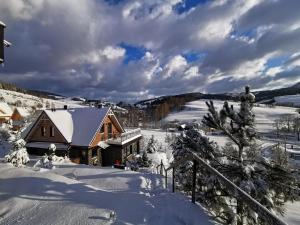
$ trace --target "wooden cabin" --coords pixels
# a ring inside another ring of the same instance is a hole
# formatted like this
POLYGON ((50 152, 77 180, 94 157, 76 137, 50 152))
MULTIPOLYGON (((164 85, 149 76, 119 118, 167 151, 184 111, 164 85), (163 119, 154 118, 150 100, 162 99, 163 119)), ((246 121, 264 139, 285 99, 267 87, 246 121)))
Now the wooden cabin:
POLYGON ((26 120, 30 115, 29 111, 27 109, 19 107, 16 107, 13 112, 11 117, 13 128, 13 130, 18 130, 23 126, 26 121, 26 120))
POLYGON ((110 166, 117 162, 124 163, 129 156, 139 153, 141 134, 138 130, 126 132, 119 122, 113 111, 109 108, 102 108, 89 107, 85 108, 80 108, 43 110, 40 115, 25 135, 24 138, 27 142, 26 146, 29 153, 32 154, 42 155, 48 152, 49 145, 52 143, 56 145, 56 155, 68 155, 71 160, 76 163, 89 164, 95 164, 103 166, 110 166))
POLYGON ((7 122, 9 121, 11 117, 13 112, 9 105, 8 104, 4 102, 0 102, 0 123, 7 122))

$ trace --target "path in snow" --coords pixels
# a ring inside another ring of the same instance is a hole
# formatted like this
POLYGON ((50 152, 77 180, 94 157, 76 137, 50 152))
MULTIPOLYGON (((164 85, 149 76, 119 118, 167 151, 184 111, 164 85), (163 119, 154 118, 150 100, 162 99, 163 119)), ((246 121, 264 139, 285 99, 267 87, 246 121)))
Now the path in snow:
POLYGON ((173 194, 162 188, 163 182, 159 175, 147 173, 138 173, 130 171, 125 171, 109 168, 100 168, 72 164, 58 165, 55 170, 41 172, 26 168, 15 168, 7 164, 0 163, 0 224, 119 224, 151 224, 155 225, 170 224, 174 225, 178 224, 212 224, 202 208, 191 203, 189 199, 178 193, 173 194), (111 220, 110 215, 115 215, 111 220))

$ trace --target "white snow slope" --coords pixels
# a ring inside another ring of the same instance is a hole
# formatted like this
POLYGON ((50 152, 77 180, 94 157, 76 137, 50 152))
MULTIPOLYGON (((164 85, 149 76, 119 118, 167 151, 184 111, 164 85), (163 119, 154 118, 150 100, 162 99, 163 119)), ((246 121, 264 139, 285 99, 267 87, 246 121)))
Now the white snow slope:
POLYGON ((294 106, 300 106, 300 94, 296 95, 290 95, 275 97, 275 102, 278 103, 284 104, 289 103, 294 104, 294 106))
POLYGON ((208 216, 200 206, 192 204, 187 198, 178 193, 173 194, 162 188, 162 179, 158 175, 152 174, 146 174, 107 168, 100 168, 71 164, 57 165, 56 169, 42 172, 33 170, 29 168, 15 168, 7 164, 0 163, 0 224, 37 224, 41 225, 88 224, 150 224, 157 225, 170 224, 174 225, 185 224, 201 224, 205 225, 212 224, 209 220, 208 216))
MULTIPOLYGON (((293 115, 297 114, 296 109, 289 107, 282 107, 278 106, 271 108, 261 104, 260 107, 254 107, 254 112, 256 116, 255 121, 257 130, 260 132, 269 132, 274 130, 273 124, 276 118, 277 119, 282 115, 288 114, 293 115)), ((165 119, 166 122, 171 121, 178 121, 187 122, 196 120, 196 121, 200 122, 205 114, 207 114, 207 107, 205 103, 206 100, 199 100, 190 102, 185 105, 185 109, 182 111, 169 114, 165 119)), ((214 105, 219 109, 221 109, 223 105, 223 101, 214 100, 214 105)), ((236 102, 229 102, 230 106, 231 104, 237 109, 240 105, 236 102)))
POLYGON ((10 105, 14 105, 17 100, 21 101, 23 107, 30 107, 35 106, 39 103, 43 105, 43 109, 44 108, 46 107, 46 103, 47 101, 50 105, 54 105, 57 108, 63 108, 64 105, 67 105, 71 107, 83 107, 80 103, 82 102, 78 101, 73 101, 69 98, 63 98, 59 100, 48 99, 44 98, 40 98, 36 96, 31 95, 18 92, 1 89, 0 90, 0 96, 4 97, 4 102, 8 103, 10 105))

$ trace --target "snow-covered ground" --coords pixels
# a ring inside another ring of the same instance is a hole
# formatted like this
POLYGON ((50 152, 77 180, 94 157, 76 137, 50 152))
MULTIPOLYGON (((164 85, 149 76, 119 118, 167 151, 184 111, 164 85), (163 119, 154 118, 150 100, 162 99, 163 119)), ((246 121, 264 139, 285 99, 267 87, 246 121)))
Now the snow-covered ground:
POLYGON ((286 212, 283 218, 282 216, 281 218, 290 225, 299 225, 300 223, 300 201, 296 201, 294 202, 290 202, 286 203, 286 212))
POLYGON ((296 95, 290 95, 275 97, 275 101, 276 103, 285 104, 290 103, 294 105, 294 106, 298 106, 299 108, 300 104, 300 94, 296 95))
POLYGON ((149 173, 142 173, 106 168, 99 168, 73 164, 70 163, 66 164, 56 165, 56 169, 52 170, 33 171, 31 168, 15 168, 8 164, 0 163, 0 224, 38 224, 42 225, 65 224, 151 224, 155 225, 172 224, 199 224, 199 222, 204 225, 212 224, 209 220, 208 216, 200 206, 192 204, 190 200, 178 193, 172 193, 167 190, 163 189, 163 181, 161 176, 149 173))
MULTIPOLYGON (((260 107, 255 106, 253 110, 256 116, 255 121, 257 130, 262 133, 266 133, 270 132, 274 130, 273 123, 277 119, 282 115, 288 115, 286 114, 294 115, 298 114, 295 108, 287 107, 276 106, 272 108, 261 104, 260 107)), ((207 114, 207 106, 205 103, 206 100, 196 100, 198 101, 193 101, 186 104, 185 109, 182 111, 169 114, 165 119, 165 122, 175 121, 184 122, 190 122, 195 121, 200 122, 205 114, 207 114)), ((214 104, 216 108, 221 109, 223 105, 223 101, 214 100, 214 104)), ((235 102, 229 102, 229 104, 232 104, 235 108, 239 108, 239 103, 235 102)))
POLYGON ((21 101, 23 107, 31 107, 35 106, 35 107, 39 104, 40 104, 44 107, 46 107, 46 102, 50 106, 54 105, 57 108, 61 108, 65 105, 67 105, 70 107, 83 107, 83 105, 79 104, 82 102, 78 101, 74 101, 70 99, 72 98, 63 98, 56 100, 44 98, 42 98, 35 96, 18 92, 1 89, 0 90, 0 94, 4 99, 2 100, 12 106, 13 105, 18 101, 21 101))
MULTIPOLYGON (((37 159, 34 159, 27 168, 15 168, 8 164, 0 162, 0 224, 153 224, 157 225, 164 224, 212 224, 207 213, 198 205, 191 204, 189 199, 179 193, 174 194, 163 188, 164 182, 161 176, 146 171, 141 173, 110 168, 93 167, 68 163, 57 164, 53 170, 44 169, 40 170, 31 167, 37 159)), ((145 142, 153 136, 158 141, 159 151, 147 155, 157 166, 161 161, 167 166, 172 160, 172 149, 166 141, 166 136, 173 134, 160 130, 142 130, 145 142)), ((269 132, 273 129, 272 122, 282 114, 296 114, 295 108, 279 107, 271 108, 255 107, 257 128, 261 132, 269 132)), ((203 100, 188 103, 184 111, 170 114, 165 121, 177 120, 182 121, 201 121, 203 115, 207 113, 207 108, 203 100)), ((287 213, 283 220, 292 225, 299 224, 300 214, 300 207, 299 202, 287 204, 287 213)), ((223 146, 227 141, 226 137, 218 135, 209 134, 210 138, 223 146)), ((10 146, 0 147, 0 159, 10 146)), ((16 101, 17 96, 8 95, 6 101, 16 101)), ((222 101, 215 101, 216 107, 222 107, 222 101)), ((41 101, 36 96, 37 100, 28 100, 31 104, 41 101)), ((67 100, 52 100, 60 102, 61 106, 65 104, 67 100)), ((36 98, 31 95, 27 98, 36 98)), ((237 107, 238 103, 232 103, 237 107)))

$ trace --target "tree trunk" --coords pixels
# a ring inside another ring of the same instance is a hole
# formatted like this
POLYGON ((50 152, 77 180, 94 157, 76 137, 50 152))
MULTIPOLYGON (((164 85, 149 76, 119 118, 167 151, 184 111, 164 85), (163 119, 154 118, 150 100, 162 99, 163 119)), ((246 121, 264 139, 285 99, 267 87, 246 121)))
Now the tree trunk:
POLYGON ((243 225, 243 202, 241 200, 237 199, 237 214, 239 217, 237 220, 237 225, 243 225))

